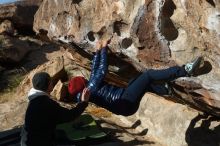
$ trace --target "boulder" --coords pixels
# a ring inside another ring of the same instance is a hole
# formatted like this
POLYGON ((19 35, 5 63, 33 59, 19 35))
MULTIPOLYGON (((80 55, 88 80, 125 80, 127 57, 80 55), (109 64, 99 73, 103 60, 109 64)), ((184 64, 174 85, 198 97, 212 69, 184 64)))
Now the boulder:
POLYGON ((5 63, 7 64, 11 62, 13 63, 17 63, 21 61, 23 58, 31 49, 27 41, 19 39, 19 38, 12 37, 7 35, 0 35, 0 61, 1 63, 5 63))
POLYGON ((34 16, 39 6, 42 1, 43 0, 34 0, 28 1, 30 0, 27 0, 23 1, 6 4, 0 5, 0 22, 6 20, 6 19, 11 21, 15 26, 16 28, 21 29, 19 28, 26 29, 32 29, 33 26, 34 16))
MULTIPOLYGON (((194 82, 198 83, 204 88, 202 92, 198 91, 197 93, 201 95, 206 97, 206 99, 210 99, 219 104, 220 98, 219 99, 220 92, 219 94, 220 88, 220 73, 219 75, 220 57, 219 55, 220 51, 220 45, 219 41, 220 37, 220 27, 219 18, 218 14, 220 13, 220 1, 216 1, 210 0, 198 2, 192 1, 184 1, 175 0, 171 1, 167 1, 167 5, 164 6, 168 9, 171 2, 175 6, 172 10, 172 15, 169 15, 170 19, 177 29, 179 35, 174 39, 170 41, 169 47, 171 51, 172 58, 179 64, 187 62, 196 56, 201 55, 205 56, 206 63, 211 63, 211 71, 207 74, 202 75, 197 78, 192 78, 194 82)), ((206 71, 210 67, 207 66, 206 71)))
MULTIPOLYGON (((218 17, 220 10, 220 1, 203 1, 199 2, 191 1, 167 0, 138 0, 134 1, 126 0, 122 1, 108 0, 92 0, 70 1, 68 0, 58 1, 44 0, 35 16, 34 25, 34 29, 37 33, 46 32, 48 36, 51 40, 60 41, 71 44, 76 44, 91 54, 97 40, 102 39, 111 38, 111 42, 109 45, 110 50, 115 56, 119 56, 119 60, 124 60, 133 65, 136 69, 141 71, 147 68, 165 68, 172 65, 182 65, 191 61, 197 56, 204 56, 206 64, 210 65, 204 68, 206 73, 198 77, 186 79, 200 85, 206 91, 198 93, 204 98, 207 98, 207 95, 212 95, 211 100, 215 99, 218 103, 220 101, 219 94, 220 86, 219 54, 220 46, 219 42, 220 32, 218 17)), ((119 66, 119 70, 126 72, 123 68, 123 66, 119 66)))
POLYGON ((173 96, 178 97, 179 102, 184 104, 188 103, 187 104, 196 109, 210 114, 214 116, 220 117, 220 103, 219 96, 216 96, 220 94, 220 92, 218 91, 210 91, 205 88, 199 84, 197 84, 194 82, 189 80, 179 79, 172 83, 171 91, 172 89, 173 93, 173 96))
POLYGON ((47 72, 52 78, 53 83, 55 86, 57 82, 61 79, 61 80, 65 80, 66 78, 66 72, 64 70, 64 61, 63 56, 60 56, 42 65, 37 67, 36 69, 29 73, 21 83, 17 90, 19 93, 18 94, 20 98, 27 94, 28 92, 32 87, 32 79, 35 74, 35 73, 40 72, 47 72))
MULTIPOLYGON (((208 38, 212 39, 212 43, 208 44, 217 44, 206 48, 212 52, 211 48, 215 46, 218 51, 218 40, 219 36, 217 35, 218 27, 214 30, 210 30, 209 32, 199 31, 202 26, 211 19, 211 14, 218 11, 219 4, 217 1, 214 7, 205 1, 198 4, 195 2, 187 2, 183 4, 178 0, 174 1, 170 0, 154 1, 151 0, 147 1, 143 0, 133 1, 115 1, 113 0, 109 1, 101 0, 95 1, 83 0, 74 2, 66 0, 62 1, 53 1, 45 0, 41 5, 35 16, 34 29, 38 34, 43 30, 47 32, 49 37, 54 40, 62 41, 68 43, 75 43, 85 48, 90 49, 98 39, 108 38, 113 37, 110 46, 113 52, 125 55, 131 59, 133 63, 140 67, 149 67, 149 65, 155 65, 170 62, 171 59, 175 61, 179 64, 185 63, 197 55, 202 54, 205 46, 204 43, 209 41, 196 36, 206 35, 208 38), (187 10, 186 5, 190 5, 189 9, 191 13, 187 20, 192 22, 184 22, 185 19, 181 19, 181 22, 173 20, 176 18, 181 18, 186 15, 187 10), (195 27, 192 26, 194 22, 192 18, 198 18, 197 14, 202 14, 202 20, 196 22, 195 27), (183 50, 181 59, 174 54, 175 50, 183 50), (180 45, 179 41, 184 41, 191 40, 192 43, 183 43, 186 45, 180 45), (189 29, 196 30, 194 35, 187 35, 187 33, 191 32, 189 29), (207 14, 199 13, 207 9, 208 10, 207 14), (178 23, 185 24, 181 27, 177 28, 178 23), (191 55, 187 55, 188 52, 194 51, 191 55), (189 25, 187 32, 185 26, 189 25), (199 48, 197 52, 194 48, 195 47, 199 48), (210 19, 208 19, 208 14, 210 14, 210 19)), ((206 59, 214 58, 216 56, 211 56, 206 59)), ((213 18, 218 18, 214 16, 213 18)))
POLYGON ((134 115, 127 117, 121 116, 117 116, 123 123, 129 127, 135 123, 139 120, 141 124, 135 130, 141 131, 148 129, 147 136, 154 137, 156 141, 162 144, 170 146, 185 146, 190 145, 188 146, 194 145, 193 146, 197 145, 206 146, 214 146, 219 144, 220 132, 220 121, 216 118, 206 116, 200 114, 195 110, 191 108, 178 103, 171 102, 153 94, 145 94, 141 101, 140 106, 138 110, 134 115))
POLYGON ((67 85, 66 85, 59 80, 55 86, 54 87, 53 91, 51 92, 51 96, 55 98, 55 99, 59 101, 64 101, 69 99, 67 99, 68 95, 68 92, 67 85))
POLYGON ((0 34, 4 33, 13 35, 15 30, 14 29, 13 24, 10 22, 12 21, 7 20, 3 21, 0 25, 0 34))
POLYGON ((94 46, 95 42, 99 39, 113 37, 110 45, 113 52, 117 54, 123 54, 129 57, 134 65, 135 64, 137 68, 142 69, 148 65, 155 63, 154 60, 158 60, 157 64, 163 60, 169 61, 169 49, 163 45, 163 41, 159 41, 157 34, 154 29, 149 29, 155 25, 158 16, 154 15, 154 2, 141 0, 135 1, 131 1, 127 0, 123 2, 119 1, 91 0, 93 1, 85 0, 74 2, 66 0, 62 1, 52 1, 46 0, 41 5, 35 16, 34 29, 38 34, 43 30, 49 33, 48 34, 49 38, 62 41, 68 43, 73 42, 85 48, 90 49, 94 46), (147 31, 146 33, 140 34, 140 28, 147 31), (146 19, 150 20, 147 24, 143 21, 146 19), (145 15, 149 13, 149 16, 145 15), (147 28, 144 27, 145 24, 147 28), (49 8, 53 7, 53 9, 49 8), (149 37, 145 37, 149 35, 149 37))
POLYGON ((87 79, 89 79, 90 71, 89 72, 90 68, 90 63, 91 63, 89 59, 82 57, 76 50, 72 48, 73 49, 69 48, 65 48, 68 49, 65 52, 64 66, 69 78, 71 78, 75 76, 82 76, 86 78, 87 79))

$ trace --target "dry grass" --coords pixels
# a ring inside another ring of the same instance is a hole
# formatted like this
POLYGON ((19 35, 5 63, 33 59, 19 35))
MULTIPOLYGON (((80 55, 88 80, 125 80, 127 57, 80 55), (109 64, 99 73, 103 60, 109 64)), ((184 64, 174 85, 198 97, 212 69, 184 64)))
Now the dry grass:
POLYGON ((0 103, 7 102, 13 100, 16 96, 17 88, 20 83, 24 78, 24 76, 19 74, 18 75, 14 75, 10 77, 9 76, 8 83, 8 84, 6 88, 0 92, 0 103))

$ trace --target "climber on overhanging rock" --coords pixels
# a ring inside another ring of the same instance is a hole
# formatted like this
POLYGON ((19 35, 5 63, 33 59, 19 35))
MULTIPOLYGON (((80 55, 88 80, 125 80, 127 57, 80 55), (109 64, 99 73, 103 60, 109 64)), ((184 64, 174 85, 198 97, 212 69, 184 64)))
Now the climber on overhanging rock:
POLYGON ((192 76, 195 75, 195 71, 200 67, 203 57, 198 57, 191 63, 181 66, 176 66, 161 70, 148 69, 135 79, 130 82, 127 88, 122 88, 111 85, 103 81, 107 72, 108 65, 107 62, 107 47, 108 41, 98 41, 96 45, 96 53, 94 56, 93 60, 91 74, 88 82, 84 77, 75 77, 70 80, 68 86, 69 95, 77 101, 80 101, 81 92, 82 92, 84 88, 88 87, 91 93, 90 98, 90 102, 91 102, 110 111, 115 114, 126 116, 129 116, 133 114, 138 110, 140 102, 145 92, 152 92, 161 95, 169 95, 170 91, 167 84, 154 85, 153 83, 156 81, 165 81, 165 83, 176 79, 180 77, 192 76))
POLYGON ((55 134, 54 134, 57 123, 58 124, 70 121, 80 116, 83 112, 87 106, 90 94, 87 88, 84 89, 81 97, 81 101, 75 108, 71 109, 67 109, 61 106, 56 102, 51 99, 49 95, 53 88, 52 80, 48 73, 44 72, 40 72, 35 74, 32 80, 33 86, 28 95, 29 102, 26 113, 25 118, 24 126, 21 135, 21 146, 50 146, 54 145, 55 140, 54 139, 55 134))

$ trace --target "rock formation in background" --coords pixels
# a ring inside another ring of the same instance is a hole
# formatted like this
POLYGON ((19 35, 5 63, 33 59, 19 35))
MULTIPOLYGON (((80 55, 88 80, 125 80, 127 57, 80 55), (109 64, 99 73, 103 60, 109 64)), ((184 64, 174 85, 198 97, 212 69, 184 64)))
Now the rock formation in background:
POLYGON ((1 22, 5 20, 9 20, 14 23, 15 28, 19 30, 20 31, 29 31, 25 33, 27 33, 30 31, 32 31, 33 25, 34 16, 38 8, 42 1, 43 0, 25 0, 21 1, 13 3, 0 5, 0 22, 1 22))
POLYGON ((5 35, 0 35, 0 63, 4 63, 8 64, 12 63, 16 63, 20 62, 23 58, 31 49, 27 41, 21 40, 18 38, 12 37, 5 35))
POLYGON ((9 65, 11 63, 19 63, 24 57, 31 49, 30 42, 25 39, 20 37, 22 34, 25 35, 33 33, 33 26, 34 16, 42 1, 43 0, 23 0, 25 1, 20 1, 13 3, 0 5, 0 63, 5 65, 9 65))
POLYGON ((4 20, 0 25, 0 34, 4 33, 8 34, 13 35, 15 30, 14 31, 14 27, 12 23, 10 23, 12 22, 8 20, 4 20))
POLYGON ((136 69, 141 70, 153 67, 165 67, 176 64, 181 65, 190 61, 197 56, 201 55, 205 57, 205 68, 201 71, 209 73, 198 77, 184 80, 188 84, 194 88, 192 82, 200 85, 199 89, 196 93, 193 91, 187 91, 182 94, 192 95, 192 99, 183 98, 190 101, 194 104, 198 104, 196 99, 202 99, 198 102, 204 102, 215 109, 219 114, 220 102, 219 96, 220 94, 220 72, 219 68, 220 64, 220 20, 220 1, 203 1, 157 0, 138 0, 134 1, 126 0, 86 0, 74 1, 65 0, 61 1, 51 0, 45 0, 40 7, 35 16, 34 25, 34 30, 38 33, 46 33, 51 40, 61 41, 65 43, 75 44, 89 52, 93 51, 94 45, 97 40, 102 39, 111 38, 110 49, 115 55, 128 62, 134 65, 136 69))

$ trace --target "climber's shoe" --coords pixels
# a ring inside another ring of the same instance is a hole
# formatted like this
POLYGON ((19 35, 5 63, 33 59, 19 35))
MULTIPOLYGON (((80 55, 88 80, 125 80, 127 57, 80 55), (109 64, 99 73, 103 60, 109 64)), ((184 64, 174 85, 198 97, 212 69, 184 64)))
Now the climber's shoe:
POLYGON ((187 73, 187 76, 195 76, 196 74, 196 70, 199 69, 199 68, 203 61, 203 57, 202 56, 198 56, 200 57, 195 58, 192 62, 185 64, 184 68, 187 73))

